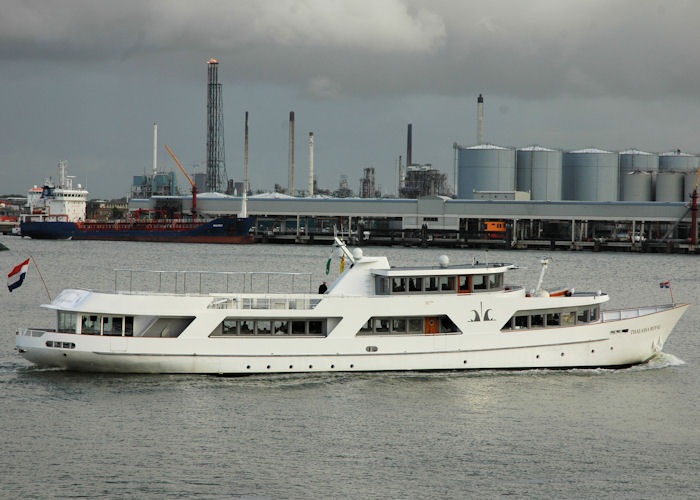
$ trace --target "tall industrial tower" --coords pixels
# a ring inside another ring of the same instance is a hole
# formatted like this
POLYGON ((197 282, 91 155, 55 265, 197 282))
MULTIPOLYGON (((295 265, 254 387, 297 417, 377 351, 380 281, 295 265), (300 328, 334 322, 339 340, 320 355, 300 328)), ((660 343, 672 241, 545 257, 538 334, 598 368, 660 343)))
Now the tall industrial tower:
POLYGON ((206 189, 210 192, 222 192, 226 189, 227 179, 225 164, 223 107, 222 100, 222 87, 218 80, 218 61, 214 59, 208 59, 207 111, 207 137, 206 152, 207 156, 206 171, 206 189))

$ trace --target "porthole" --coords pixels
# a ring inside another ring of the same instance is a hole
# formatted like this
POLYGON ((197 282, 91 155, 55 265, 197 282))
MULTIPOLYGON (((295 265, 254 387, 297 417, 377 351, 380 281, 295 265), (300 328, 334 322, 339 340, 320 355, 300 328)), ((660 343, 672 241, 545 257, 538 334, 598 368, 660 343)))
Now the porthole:
POLYGON ((612 351, 613 350, 613 346, 610 346, 610 350, 612 351))
POLYGON ((249 365, 247 365, 246 368, 249 369, 252 367, 249 365))
POLYGON ((591 353, 595 353, 595 349, 591 349, 591 353))
POLYGON ((293 369, 293 365, 289 365, 289 369, 293 369))
POLYGON ((536 354, 536 359, 539 359, 540 357, 539 353, 537 356, 536 354))
POLYGON ((272 367, 269 365, 268 364, 266 368, 269 369, 272 367))
POLYGON ((334 365, 333 364, 329 367, 332 369, 334 369, 334 365))
POLYGON ((351 364, 350 367, 351 369, 354 368, 354 364, 351 364))
POLYGON ((313 365, 309 365, 309 369, 312 369, 313 367, 313 365))
POLYGON ((467 360, 463 360, 463 364, 467 364, 467 360))
POLYGON ((561 355, 562 357, 566 354, 562 352, 561 355))

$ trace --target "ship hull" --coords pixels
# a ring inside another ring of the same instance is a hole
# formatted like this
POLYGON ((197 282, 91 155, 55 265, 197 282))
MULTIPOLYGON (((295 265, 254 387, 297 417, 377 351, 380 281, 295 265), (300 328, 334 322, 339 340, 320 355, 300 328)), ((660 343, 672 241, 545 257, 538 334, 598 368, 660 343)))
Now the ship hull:
POLYGON ((253 242, 253 237, 249 232, 253 224, 253 218, 222 217, 206 222, 182 222, 174 221, 162 222, 158 221, 150 222, 133 221, 127 222, 99 222, 95 221, 83 222, 22 222, 20 226, 22 235, 35 239, 59 239, 160 242, 215 243, 243 244, 253 242))
POLYGON ((459 370, 490 369, 556 369, 613 367, 625 367, 645 362, 660 352, 670 333, 688 305, 683 304, 634 318, 605 321, 584 326, 561 329, 554 336, 551 330, 529 331, 525 333, 475 334, 438 339, 428 335, 405 339, 356 337, 352 339, 311 338, 294 340, 288 338, 286 348, 265 339, 230 339, 214 338, 188 339, 131 338, 79 335, 40 330, 19 330, 16 337, 16 346, 23 357, 38 365, 78 371, 124 373, 184 373, 240 375, 244 374, 317 372, 459 370), (367 350, 368 345, 376 346, 377 350, 367 350))

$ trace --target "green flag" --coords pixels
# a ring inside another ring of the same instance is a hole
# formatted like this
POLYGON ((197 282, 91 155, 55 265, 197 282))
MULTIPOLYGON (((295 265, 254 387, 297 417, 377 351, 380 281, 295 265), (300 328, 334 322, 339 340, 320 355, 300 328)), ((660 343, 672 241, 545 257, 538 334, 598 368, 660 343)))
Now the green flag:
POLYGON ((328 259, 326 266, 326 275, 328 275, 330 271, 330 268, 332 257, 328 259))

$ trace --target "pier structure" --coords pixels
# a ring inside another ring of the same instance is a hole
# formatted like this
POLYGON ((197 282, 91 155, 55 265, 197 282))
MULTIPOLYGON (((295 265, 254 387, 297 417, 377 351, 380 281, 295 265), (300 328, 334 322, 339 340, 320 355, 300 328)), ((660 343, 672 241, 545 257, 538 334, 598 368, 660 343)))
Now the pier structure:
MULTIPOLYGON (((692 217, 688 204, 681 202, 596 202, 574 201, 522 201, 510 199, 458 200, 437 196, 416 199, 306 198, 274 198, 253 196, 247 200, 249 216, 257 218, 254 227, 256 241, 324 244, 332 239, 334 228, 354 243, 385 245, 402 245, 520 249, 605 250, 696 253, 697 247, 691 243, 692 217)), ((240 197, 197 198, 201 215, 216 216, 239 213, 240 197)), ((129 209, 156 208, 160 198, 146 200, 131 199, 129 209)), ((187 212, 191 203, 190 198, 181 198, 182 210, 187 212)))

